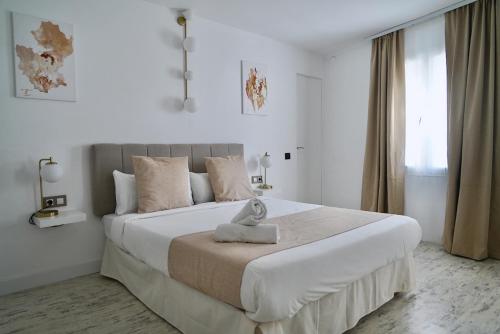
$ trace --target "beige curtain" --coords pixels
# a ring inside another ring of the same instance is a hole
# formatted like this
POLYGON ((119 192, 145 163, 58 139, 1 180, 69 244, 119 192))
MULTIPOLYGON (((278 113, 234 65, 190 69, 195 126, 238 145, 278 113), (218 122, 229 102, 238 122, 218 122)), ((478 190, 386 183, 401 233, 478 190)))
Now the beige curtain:
POLYGON ((367 135, 363 175, 361 208, 365 210, 400 214, 404 213, 404 176, 405 168, 404 161, 405 139, 405 85, 404 62, 404 31, 400 30, 373 40, 372 44, 370 89, 369 96, 367 135))
POLYGON ((448 86, 448 151, 449 179, 445 225, 443 237, 444 247, 451 253, 480 260, 489 257, 500 258, 500 109, 500 9, 496 0, 481 0, 446 14, 446 43, 448 86))

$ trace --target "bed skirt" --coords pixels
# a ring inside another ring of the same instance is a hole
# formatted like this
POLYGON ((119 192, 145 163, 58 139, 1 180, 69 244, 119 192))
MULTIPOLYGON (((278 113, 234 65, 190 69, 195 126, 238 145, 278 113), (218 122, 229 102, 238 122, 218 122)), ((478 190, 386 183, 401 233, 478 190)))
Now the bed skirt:
POLYGON ((267 334, 342 333, 355 326, 360 319, 393 298, 395 293, 411 291, 415 284, 415 276, 413 255, 409 254, 347 285, 339 291, 329 294, 314 302, 307 304, 291 318, 267 323, 259 323, 249 319, 244 312, 230 305, 217 300, 172 279, 122 250, 107 238, 102 264, 101 274, 119 281, 134 295, 149 308, 185 334, 214 334, 227 333, 250 334, 267 334))

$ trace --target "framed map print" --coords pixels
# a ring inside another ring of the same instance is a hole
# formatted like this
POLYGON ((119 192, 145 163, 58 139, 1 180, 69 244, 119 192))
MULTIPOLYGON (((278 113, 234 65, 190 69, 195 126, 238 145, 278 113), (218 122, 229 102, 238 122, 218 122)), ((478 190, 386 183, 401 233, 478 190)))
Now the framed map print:
POLYGON ((71 101, 76 101, 75 59, 74 50, 73 25, 52 20, 39 18, 13 12, 14 55, 15 61, 15 85, 16 97, 71 101))

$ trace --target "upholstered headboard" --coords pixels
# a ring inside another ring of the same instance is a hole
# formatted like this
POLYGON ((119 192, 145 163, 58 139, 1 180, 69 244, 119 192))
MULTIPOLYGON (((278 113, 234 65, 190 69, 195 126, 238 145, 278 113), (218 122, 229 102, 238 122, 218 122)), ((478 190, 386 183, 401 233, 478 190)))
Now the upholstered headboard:
POLYGON ((238 144, 231 143, 227 144, 96 144, 92 146, 92 162, 93 168, 92 175, 93 211, 97 216, 101 216, 105 214, 114 213, 116 203, 114 182, 112 174, 113 170, 117 170, 127 173, 133 173, 133 169, 131 156, 177 157, 187 156, 189 160, 189 170, 195 172, 206 172, 204 158, 212 156, 243 155, 244 151, 243 144, 238 144))

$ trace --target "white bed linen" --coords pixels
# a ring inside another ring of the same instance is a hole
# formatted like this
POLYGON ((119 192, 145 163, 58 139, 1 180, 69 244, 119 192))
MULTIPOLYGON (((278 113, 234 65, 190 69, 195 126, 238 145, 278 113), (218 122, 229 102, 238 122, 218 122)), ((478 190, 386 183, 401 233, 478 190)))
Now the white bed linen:
MULTIPOLYGON (((338 291, 347 285, 379 268, 405 256, 415 249, 421 238, 421 228, 414 219, 403 216, 391 216, 380 221, 319 241, 261 257, 248 264, 244 272, 241 287, 241 301, 248 317, 259 322, 273 321, 291 317, 304 305, 330 293, 338 291)), ((146 214, 108 215, 103 217, 107 237, 120 247, 138 259, 168 275, 168 251, 170 243, 177 236, 204 231, 214 230, 218 224, 228 223, 244 205, 246 201, 221 203, 204 203, 196 206, 146 214)), ((262 198, 267 205, 269 218, 312 209, 320 206, 276 199, 262 198)))

